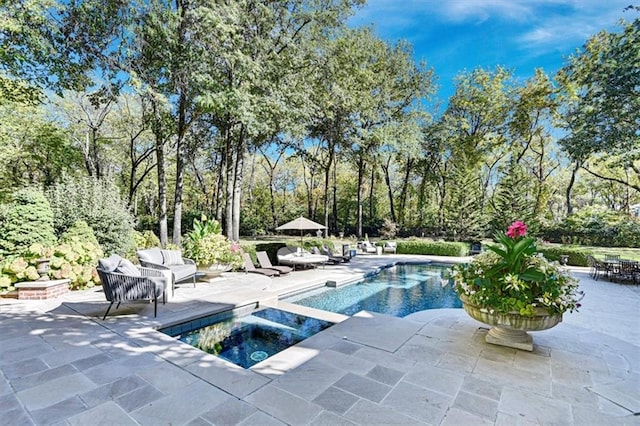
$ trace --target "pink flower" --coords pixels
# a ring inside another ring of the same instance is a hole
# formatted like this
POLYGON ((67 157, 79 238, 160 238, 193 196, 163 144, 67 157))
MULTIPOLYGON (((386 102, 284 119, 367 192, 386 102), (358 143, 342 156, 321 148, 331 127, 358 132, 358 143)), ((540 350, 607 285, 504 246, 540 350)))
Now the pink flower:
POLYGON ((526 235, 527 229, 527 225, 521 221, 514 221, 508 228, 506 235, 512 238, 515 238, 526 235))

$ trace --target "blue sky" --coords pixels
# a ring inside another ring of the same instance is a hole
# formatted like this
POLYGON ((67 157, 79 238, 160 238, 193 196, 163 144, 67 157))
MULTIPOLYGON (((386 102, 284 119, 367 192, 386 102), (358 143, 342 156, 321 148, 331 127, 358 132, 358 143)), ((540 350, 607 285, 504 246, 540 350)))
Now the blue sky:
POLYGON ((428 66, 434 68, 439 88, 438 96, 444 103, 453 92, 453 79, 461 70, 471 70, 479 66, 486 68, 501 65, 513 71, 516 77, 524 79, 532 76, 536 68, 543 68, 548 74, 552 74, 562 67, 567 57, 583 44, 591 36, 604 29, 617 31, 617 24, 621 18, 631 21, 637 17, 637 12, 623 10, 634 0, 369 0, 367 4, 351 18, 350 24, 356 26, 373 24, 379 36, 391 43, 403 38, 413 45, 416 60, 425 60, 428 66))

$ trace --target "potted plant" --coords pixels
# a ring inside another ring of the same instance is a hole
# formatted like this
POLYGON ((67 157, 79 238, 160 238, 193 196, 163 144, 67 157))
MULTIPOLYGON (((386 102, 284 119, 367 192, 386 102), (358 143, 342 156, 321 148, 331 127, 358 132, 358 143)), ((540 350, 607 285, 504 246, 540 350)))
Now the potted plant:
POLYGON ((548 329, 558 324, 561 320, 564 312, 578 310, 583 293, 578 290, 578 281, 556 262, 549 262, 542 254, 537 252, 534 238, 526 235, 527 227, 523 222, 517 221, 508 227, 507 233, 498 233, 494 238, 500 244, 486 246, 487 250, 477 255, 470 263, 457 265, 451 269, 455 288, 463 304, 463 308, 472 318, 493 326, 486 337, 486 342, 532 351, 533 347, 532 338, 527 332, 548 329))
POLYGON ((186 234, 186 238, 183 245, 186 256, 194 260, 200 269, 209 270, 212 274, 216 272, 222 272, 243 267, 243 263, 240 246, 228 240, 225 236, 221 234, 221 228, 219 224, 216 220, 211 220, 203 216, 201 220, 194 220, 193 230, 186 234))

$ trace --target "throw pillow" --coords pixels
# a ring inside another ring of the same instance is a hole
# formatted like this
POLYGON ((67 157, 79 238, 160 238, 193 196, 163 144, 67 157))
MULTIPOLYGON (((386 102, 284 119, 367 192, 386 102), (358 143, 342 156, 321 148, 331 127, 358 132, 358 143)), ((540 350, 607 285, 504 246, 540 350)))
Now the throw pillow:
POLYGON ((113 272, 119 265, 119 264, 122 259, 119 255, 115 254, 112 254, 111 256, 107 258, 99 259, 98 263, 100 268, 106 272, 113 272))
POLYGON ((125 275, 134 276, 141 276, 140 270, 130 261, 126 259, 121 259, 118 267, 116 268, 115 272, 125 275))
POLYGON ((184 264, 181 251, 179 250, 161 250, 163 257, 163 265, 180 265, 184 264))

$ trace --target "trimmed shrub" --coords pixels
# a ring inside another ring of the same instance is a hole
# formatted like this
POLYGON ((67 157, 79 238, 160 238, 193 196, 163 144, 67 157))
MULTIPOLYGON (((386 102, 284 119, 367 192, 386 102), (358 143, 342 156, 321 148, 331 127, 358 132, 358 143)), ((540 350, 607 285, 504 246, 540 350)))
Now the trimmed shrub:
POLYGON ((0 223, 0 251, 17 255, 21 255, 33 244, 39 243, 47 246, 51 246, 56 243, 53 224, 54 218, 51 206, 42 192, 36 189, 26 188, 15 192, 13 199, 0 223))
POLYGON ((27 281, 33 281, 39 278, 39 275, 36 270, 35 264, 30 264, 23 256, 14 255, 3 259, 0 263, 0 292, 7 292, 15 289, 14 285, 16 282, 27 281))
POLYGON ((277 255, 277 251, 282 247, 286 246, 286 244, 282 242, 271 242, 269 243, 259 243, 255 245, 255 252, 262 251, 266 252, 273 265, 278 265, 277 255))
POLYGON ((113 253, 124 254, 130 252, 135 244, 133 239, 134 219, 121 195, 114 179, 75 178, 77 179, 66 179, 52 188, 47 193, 54 215, 54 225, 57 232, 62 233, 66 231, 78 220, 83 220, 92 228, 99 243, 107 256, 113 253))
POLYGON ((50 258, 50 269, 49 276, 56 279, 70 279, 70 289, 77 289, 91 288, 100 282, 95 267, 99 258, 104 254, 98 245, 75 236, 70 236, 65 243, 59 244, 53 248, 44 246, 40 244, 34 244, 25 251, 23 256, 12 256, 2 260, 0 264, 0 292, 13 290, 15 282, 32 281, 38 279, 39 275, 36 270, 36 259, 43 257, 50 258))
MULTIPOLYGON (((309 251, 312 251, 314 247, 320 248, 324 245, 333 250, 334 248, 334 242, 330 239, 326 239, 314 237, 310 238, 305 238, 302 243, 302 248, 309 251)), ((296 243, 291 243, 287 245, 298 247, 297 246, 300 244, 296 243)))
POLYGON ((70 289, 81 289, 90 288, 100 283, 96 268, 98 259, 102 257, 103 253, 100 246, 86 240, 82 240, 77 236, 73 236, 68 239, 66 243, 60 244, 54 248, 50 264, 51 268, 50 275, 56 279, 65 279, 67 278, 71 280, 70 289))
POLYGON ((593 256, 593 252, 580 247, 562 246, 542 246, 538 245, 538 252, 542 253, 547 260, 554 261, 559 261, 561 255, 568 255, 567 265, 578 266, 588 266, 587 256, 593 256))
POLYGON ((138 231, 134 231, 133 235, 135 243, 136 249, 145 249, 155 247, 160 247, 161 245, 160 241, 153 231, 149 230, 146 230, 142 232, 138 231))
POLYGON ((410 241, 399 241, 397 247, 397 253, 400 254, 436 255, 445 256, 466 256, 469 251, 469 244, 460 242, 440 242, 416 240, 412 240, 410 241))

